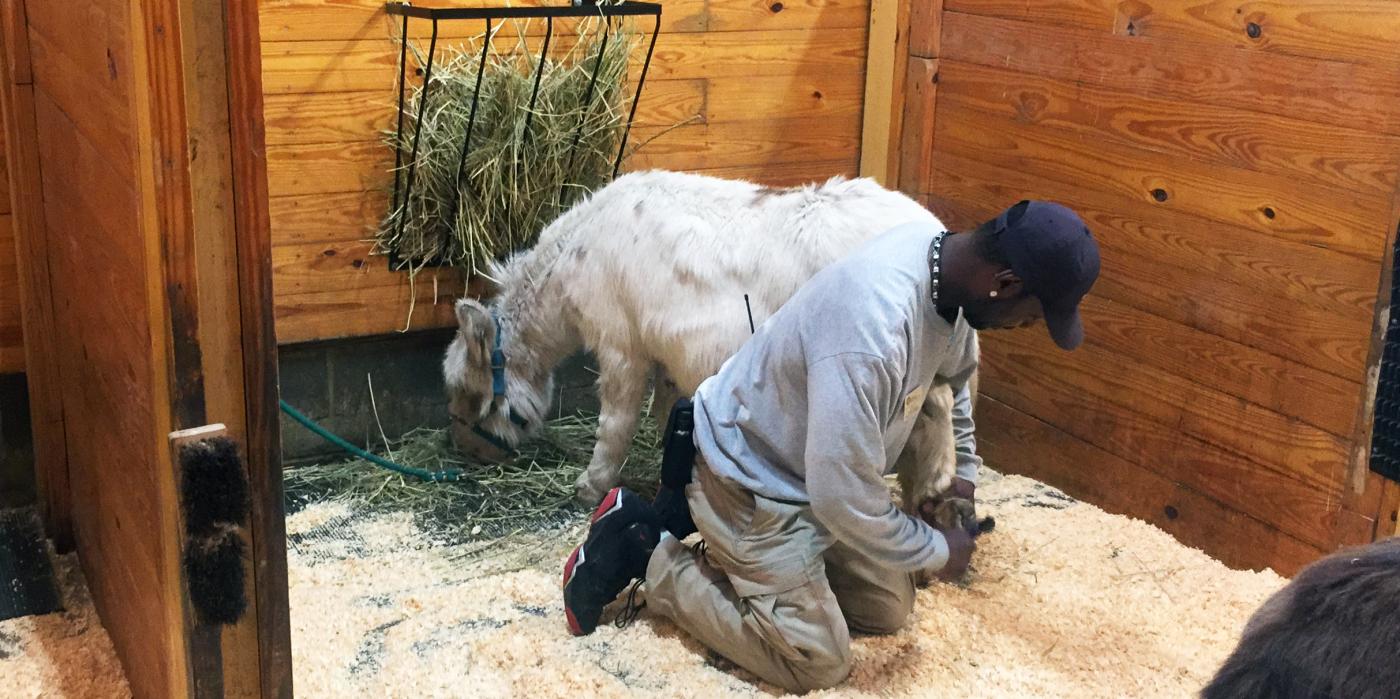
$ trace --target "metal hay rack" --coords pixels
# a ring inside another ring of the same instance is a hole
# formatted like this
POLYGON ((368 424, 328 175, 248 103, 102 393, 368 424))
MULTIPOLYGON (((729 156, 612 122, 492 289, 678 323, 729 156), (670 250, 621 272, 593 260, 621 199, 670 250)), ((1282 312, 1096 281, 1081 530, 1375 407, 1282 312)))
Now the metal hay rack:
MULTIPOLYGON (((493 31, 500 23, 512 20, 545 20, 545 31, 533 77, 533 87, 521 139, 527 138, 555 29, 555 20, 601 18, 606 22, 593 66, 584 103, 591 103, 615 18, 654 17, 654 22, 626 121, 622 125, 621 137, 611 174, 614 179, 620 170, 661 26, 662 7, 659 3, 628 0, 610 3, 593 0, 572 0, 570 5, 546 6, 472 8, 460 7, 417 7, 405 2, 390 2, 385 5, 387 15, 401 18, 399 59, 397 133, 403 134, 407 88, 409 28, 410 19, 431 21, 431 32, 427 51, 421 70, 422 80, 411 146, 405 154, 403 139, 396 139, 395 154, 393 209, 409 204, 414 189, 423 118, 428 111, 432 73, 441 22, 484 22, 477 77, 458 163, 452 203, 448 210, 455 211, 459 203, 476 120, 482 80, 491 50, 493 31), (406 171, 403 163, 406 156, 408 160, 406 171)), ((409 262, 431 266, 443 264, 440 260, 406 260, 390 250, 389 262, 391 269, 399 269, 409 262)), ((572 171, 575 155, 585 124, 582 118, 573 136, 566 171, 572 171)), ((400 217, 398 232, 402 235, 405 217, 400 217)))

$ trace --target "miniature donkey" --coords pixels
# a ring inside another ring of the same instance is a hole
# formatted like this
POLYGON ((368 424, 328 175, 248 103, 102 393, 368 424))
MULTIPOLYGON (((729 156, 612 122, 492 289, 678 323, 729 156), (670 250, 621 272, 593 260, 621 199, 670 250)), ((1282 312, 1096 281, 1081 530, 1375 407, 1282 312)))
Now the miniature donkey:
POLYGON ((1240 643, 1200 695, 1205 699, 1248 697, 1254 699, 1362 699, 1400 696, 1400 584, 1400 536, 1365 546, 1339 551, 1308 566, 1260 607, 1246 624, 1240 643))
MULTIPOLYGON (((691 395, 751 334, 745 296, 759 325, 815 273, 874 236, 900 224, 921 221, 941 228, 939 220, 917 203, 870 180, 833 179, 823 184, 776 191, 746 182, 654 170, 623 176, 565 213, 543 231, 537 245, 490 270, 496 287, 489 306, 468 298, 457 301, 458 332, 445 355, 444 373, 450 396, 454 443, 478 460, 499 460, 544 423, 553 395, 553 372, 560 362, 583 347, 593 352, 599 367, 600 416, 591 463, 575 484, 578 498, 595 504, 617 480, 636 428, 649 379, 654 378, 653 412, 662 418, 679 397, 691 395)), ((921 474, 902 478, 907 509, 949 487, 954 463, 951 420, 952 390, 944 386, 933 389, 902 461, 924 466, 921 474)))

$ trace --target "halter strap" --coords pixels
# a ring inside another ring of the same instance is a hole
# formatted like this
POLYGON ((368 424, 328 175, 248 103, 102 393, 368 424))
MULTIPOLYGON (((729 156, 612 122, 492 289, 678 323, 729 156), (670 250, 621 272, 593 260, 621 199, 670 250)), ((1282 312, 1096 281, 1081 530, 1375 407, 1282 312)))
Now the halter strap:
MULTIPOLYGON (((493 306, 490 311, 495 328, 495 335, 491 352, 491 365, 493 398, 504 398, 506 394, 506 356, 502 347, 503 333, 499 315, 493 306)), ((471 427, 473 434, 500 450, 512 454, 517 452, 504 438, 474 423, 471 427)), ((522 429, 528 428, 529 420, 517 413, 512 406, 508 414, 509 421, 522 429)))

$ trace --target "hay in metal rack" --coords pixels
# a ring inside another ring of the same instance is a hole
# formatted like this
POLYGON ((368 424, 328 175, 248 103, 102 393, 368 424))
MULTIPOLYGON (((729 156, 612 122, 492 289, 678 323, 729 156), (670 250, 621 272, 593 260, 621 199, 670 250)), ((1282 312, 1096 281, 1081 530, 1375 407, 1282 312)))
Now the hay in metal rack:
POLYGON ((491 260, 530 245, 543 227, 579 198, 615 177, 621 166, 660 28, 661 5, 642 1, 598 4, 578 0, 566 7, 424 8, 393 1, 385 12, 400 19, 397 129, 388 136, 395 153, 393 203, 378 232, 376 251, 388 255, 391 268, 414 271, 429 266, 452 265, 480 274, 491 260), (484 28, 468 49, 449 49, 439 56, 440 25, 447 22, 479 22, 484 28), (626 93, 631 55, 644 36, 626 28, 627 17, 655 20, 629 106, 626 93), (415 87, 409 82, 410 20, 427 20, 432 27, 426 54, 414 49, 423 80, 415 87), (579 19, 577 38, 561 57, 551 58, 550 49, 567 43, 556 39, 556 20, 579 19), (504 27, 511 26, 518 38, 517 51, 494 48, 504 27), (545 23, 543 36, 531 35, 527 23, 540 20, 545 23), (581 29, 589 19, 599 20, 591 33, 581 29), (527 40, 540 42, 537 55, 527 40))

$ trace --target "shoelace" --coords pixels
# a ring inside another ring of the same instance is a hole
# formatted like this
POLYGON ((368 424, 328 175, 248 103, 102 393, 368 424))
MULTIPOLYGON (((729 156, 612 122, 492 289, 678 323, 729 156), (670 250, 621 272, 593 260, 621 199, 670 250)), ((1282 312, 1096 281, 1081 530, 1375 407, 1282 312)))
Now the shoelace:
POLYGON ((637 592, 640 586, 644 583, 644 579, 639 578, 632 583, 629 589, 625 606, 614 622, 615 626, 620 629, 628 626, 634 621, 646 605, 645 601, 638 602, 637 597, 637 592))
MULTIPOLYGON (((614 625, 620 629, 629 626, 639 615, 646 605, 645 601, 638 602, 637 597, 638 590, 645 581, 639 578, 633 581, 628 590, 627 599, 624 608, 614 621, 614 625)), ((699 555, 705 557, 707 550, 706 542, 702 540, 696 544, 694 551, 699 555)))

